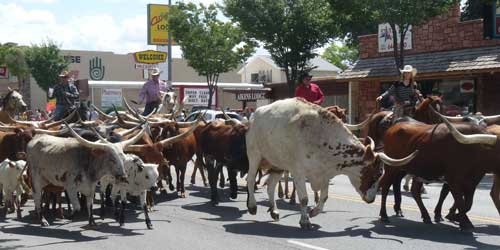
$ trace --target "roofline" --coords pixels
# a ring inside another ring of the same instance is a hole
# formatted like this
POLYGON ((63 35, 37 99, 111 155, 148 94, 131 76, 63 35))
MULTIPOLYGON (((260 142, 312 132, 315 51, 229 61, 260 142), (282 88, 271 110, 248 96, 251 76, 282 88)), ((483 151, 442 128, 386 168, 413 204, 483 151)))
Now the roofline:
MULTIPOLYGON (((102 88, 106 87, 123 88, 141 88, 146 81, 88 81, 90 88, 102 88)), ((261 84, 241 83, 218 83, 217 86, 223 89, 229 88, 246 89, 262 89, 265 87, 261 84)), ((192 87, 207 86, 207 82, 174 82, 171 84, 175 87, 192 87)))

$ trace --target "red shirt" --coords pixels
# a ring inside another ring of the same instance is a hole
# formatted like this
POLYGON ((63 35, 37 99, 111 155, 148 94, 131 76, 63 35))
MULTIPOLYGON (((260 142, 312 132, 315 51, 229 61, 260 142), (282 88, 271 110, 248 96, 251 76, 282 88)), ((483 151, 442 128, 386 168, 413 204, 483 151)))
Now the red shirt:
POLYGON ((301 97, 312 103, 320 105, 323 103, 324 99, 324 95, 319 86, 311 82, 309 87, 307 87, 303 84, 301 84, 296 88, 295 92, 295 96, 297 97, 301 97))

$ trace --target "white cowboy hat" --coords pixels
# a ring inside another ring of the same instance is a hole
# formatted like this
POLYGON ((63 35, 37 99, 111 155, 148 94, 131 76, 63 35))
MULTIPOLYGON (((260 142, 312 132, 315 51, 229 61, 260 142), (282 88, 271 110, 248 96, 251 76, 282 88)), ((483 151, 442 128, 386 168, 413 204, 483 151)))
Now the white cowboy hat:
POLYGON ((403 69, 401 70, 400 68, 400 72, 402 73, 411 72, 414 77, 417 73, 417 69, 415 67, 414 69, 412 65, 405 65, 403 69))
POLYGON ((160 75, 161 72, 159 68, 153 68, 151 71, 151 75, 153 76, 157 76, 160 75))

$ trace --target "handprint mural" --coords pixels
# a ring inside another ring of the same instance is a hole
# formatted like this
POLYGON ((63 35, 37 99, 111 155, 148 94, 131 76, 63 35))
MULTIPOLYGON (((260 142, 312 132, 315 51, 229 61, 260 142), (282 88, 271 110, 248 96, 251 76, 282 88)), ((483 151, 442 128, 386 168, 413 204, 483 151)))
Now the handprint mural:
POLYGON ((105 67, 106 66, 102 65, 102 59, 98 57, 96 57, 89 60, 89 74, 91 79, 94 80, 101 80, 104 78, 105 72, 105 67))

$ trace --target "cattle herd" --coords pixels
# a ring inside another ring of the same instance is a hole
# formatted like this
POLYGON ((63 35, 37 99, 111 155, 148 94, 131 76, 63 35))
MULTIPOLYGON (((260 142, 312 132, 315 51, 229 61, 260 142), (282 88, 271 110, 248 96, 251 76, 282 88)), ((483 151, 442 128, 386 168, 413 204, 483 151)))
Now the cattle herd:
POLYGON ((352 125, 345 123, 345 110, 338 107, 323 108, 299 98, 281 100, 257 109, 252 120, 247 124, 231 118, 206 122, 202 113, 195 122, 183 122, 174 120, 183 105, 175 103, 175 94, 171 92, 166 94, 161 108, 147 116, 142 116, 124 101, 128 111, 116 111, 114 117, 101 112, 99 120, 87 121, 74 111, 60 121, 29 122, 13 120, 16 110, 25 105, 20 95, 12 89, 4 99, 0 117, 0 192, 4 205, 4 216, 15 211, 20 219, 23 201, 31 194, 34 200, 37 224, 48 226, 44 214, 58 203, 58 216, 63 216, 62 197, 68 202, 68 210, 72 216, 86 210, 89 225, 95 226, 93 208, 95 193, 100 193, 100 217, 105 215, 105 204, 113 205, 115 217, 122 226, 125 222, 124 211, 128 195, 137 196, 144 211, 146 226, 151 230, 152 224, 148 214, 154 203, 152 194, 166 182, 169 189, 177 191, 182 198, 186 197, 184 185, 187 163, 195 159, 191 184, 198 169, 205 183, 206 170, 211 193, 210 202, 215 206, 219 201, 217 186, 224 165, 227 169, 231 199, 237 198, 238 188, 237 182, 238 174, 247 180, 247 206, 250 214, 255 214, 257 209, 254 193, 256 186, 258 173, 268 175, 266 182, 269 199, 269 213, 274 220, 279 220, 279 214, 274 197, 277 185, 284 174, 293 176, 294 186, 298 195, 301 215, 299 225, 306 230, 311 228, 310 218, 321 213, 328 197, 329 180, 338 175, 346 175, 361 198, 368 203, 373 203, 380 188, 382 193, 381 221, 389 222, 385 206, 389 187, 393 188, 396 203, 394 209, 397 215, 402 215, 400 186, 402 178, 407 175, 413 178, 411 192, 418 205, 425 223, 433 223, 421 200, 422 184, 432 182, 444 182, 439 202, 435 210, 434 221, 442 221, 441 206, 450 191, 455 203, 446 218, 459 223, 461 230, 469 231, 474 228, 467 216, 476 187, 487 172, 496 176, 490 195, 500 214, 500 146, 498 142, 500 116, 445 117, 439 113, 442 102, 439 97, 430 96, 417 106, 414 118, 404 117, 392 124, 391 112, 374 112, 362 124, 352 125), (308 211, 307 181, 315 194, 315 207, 308 211), (170 171, 171 166, 175 168, 177 181, 173 181, 170 171))

